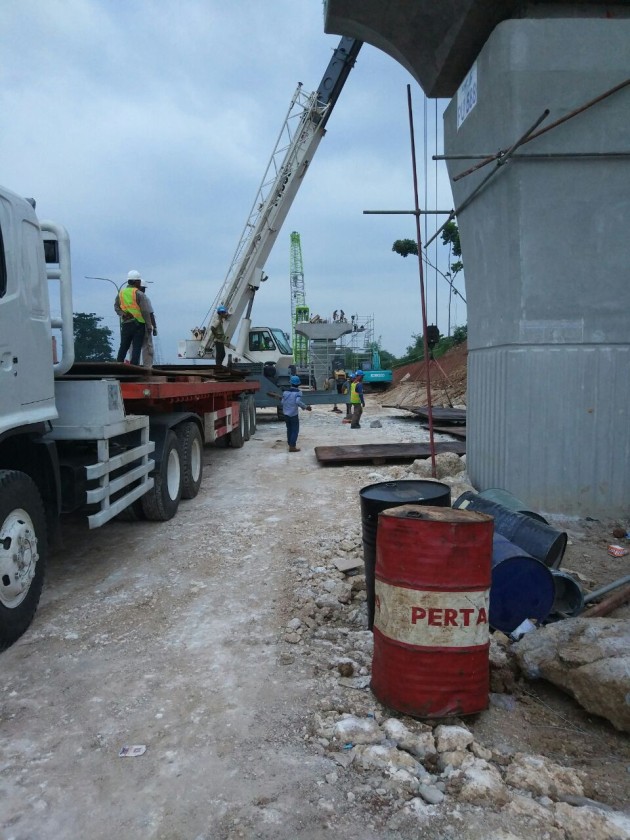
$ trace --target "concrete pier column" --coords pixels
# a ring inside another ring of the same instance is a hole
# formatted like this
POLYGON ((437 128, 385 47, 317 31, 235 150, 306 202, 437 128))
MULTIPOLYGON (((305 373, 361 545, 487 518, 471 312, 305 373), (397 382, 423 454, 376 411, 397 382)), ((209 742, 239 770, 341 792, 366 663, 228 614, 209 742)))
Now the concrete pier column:
MULTIPOLYGON (((601 517, 630 516, 630 158, 609 153, 630 153, 630 86, 520 148, 517 157, 503 166, 458 217, 468 300, 468 471, 476 488, 502 487, 542 511, 601 517)), ((550 114, 542 128, 630 77, 630 20, 563 18, 508 20, 498 24, 479 53, 468 82, 475 92, 464 102, 462 87, 445 112, 445 154, 480 154, 509 148, 548 107, 550 114)), ((449 160, 455 206, 461 205, 496 164, 455 182, 452 177, 477 161, 449 160)))

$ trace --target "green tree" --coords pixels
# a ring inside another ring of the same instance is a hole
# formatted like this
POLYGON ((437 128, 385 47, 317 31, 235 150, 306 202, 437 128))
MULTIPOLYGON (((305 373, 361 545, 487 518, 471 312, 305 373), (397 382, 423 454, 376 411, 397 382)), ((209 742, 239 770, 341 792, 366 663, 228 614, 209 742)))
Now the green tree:
MULTIPOLYGON (((442 241, 445 245, 449 245, 453 256, 460 258, 462 254, 458 227, 455 221, 451 220, 445 224, 441 234, 442 241)), ((460 259, 450 264, 450 270, 454 276, 463 269, 463 263, 460 259)))
POLYGON ((111 343, 113 336, 112 330, 106 326, 99 326, 103 318, 93 313, 73 313, 73 327, 75 350, 75 360, 80 361, 112 361, 114 357, 111 343))

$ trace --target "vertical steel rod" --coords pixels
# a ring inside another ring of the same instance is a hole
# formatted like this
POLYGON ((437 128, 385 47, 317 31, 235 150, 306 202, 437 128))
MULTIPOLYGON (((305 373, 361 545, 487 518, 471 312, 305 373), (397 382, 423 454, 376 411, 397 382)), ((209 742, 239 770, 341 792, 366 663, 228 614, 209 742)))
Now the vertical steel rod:
POLYGON ((420 220, 420 212, 418 196, 418 189, 414 127, 411 93, 410 85, 407 85, 407 92, 410 134, 414 195, 415 219, 416 225, 420 291, 422 315, 424 359, 425 360, 428 419, 431 461, 433 478, 437 477, 435 446, 433 427, 433 419, 430 374, 430 364, 427 331, 427 320, 425 290, 422 257, 422 242, 420 220))

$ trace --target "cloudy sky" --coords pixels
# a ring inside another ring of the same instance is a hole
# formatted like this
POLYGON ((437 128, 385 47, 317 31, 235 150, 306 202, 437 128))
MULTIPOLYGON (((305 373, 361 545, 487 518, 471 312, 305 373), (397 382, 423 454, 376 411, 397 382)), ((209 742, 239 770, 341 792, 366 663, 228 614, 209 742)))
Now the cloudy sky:
MULTIPOLYGON (((324 33, 321 0, 90 0, 4 0, 0 5, 0 107, 3 117, 0 144, 1 184, 22 195, 36 197, 38 216, 66 225, 71 237, 75 311, 94 312, 115 330, 112 283, 85 279, 86 274, 123 282, 129 269, 138 269, 152 284, 149 291, 158 319, 160 361, 175 361, 178 342, 203 320, 223 281, 298 82, 315 91, 340 37, 324 33)), ((400 356, 421 328, 418 263, 391 252, 394 239, 416 237, 412 216, 365 216, 363 210, 412 209, 413 194, 406 85, 412 86, 421 206, 447 210, 453 206, 444 164, 430 160, 435 150, 442 154, 442 114, 447 101, 425 100, 422 91, 400 64, 365 44, 328 123, 327 131, 266 265, 269 280, 255 299, 254 322, 290 330, 289 258, 291 230, 301 234, 307 304, 324 318, 337 309, 363 317, 374 316, 375 336, 388 351, 400 356)), ((436 320, 443 334, 448 332, 448 285, 430 266, 425 274, 429 323, 436 320)), ((465 305, 458 297, 451 302, 450 327, 466 323, 465 305)), ((429 247, 429 258, 446 272, 448 251, 439 243, 429 247)), ((425 239, 442 223, 431 218, 422 226, 425 239)))

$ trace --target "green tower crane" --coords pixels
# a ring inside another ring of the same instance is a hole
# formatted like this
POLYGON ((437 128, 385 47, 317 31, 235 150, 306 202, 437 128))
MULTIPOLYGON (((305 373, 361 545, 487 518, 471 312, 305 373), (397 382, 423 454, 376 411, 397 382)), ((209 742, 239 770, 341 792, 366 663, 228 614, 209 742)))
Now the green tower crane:
POLYGON ((294 362, 299 367, 305 367, 308 363, 308 341, 306 337, 298 334, 296 330, 296 324, 309 321, 310 313, 305 298, 304 276, 300 234, 294 231, 290 235, 290 286, 291 308, 292 344, 294 362))

